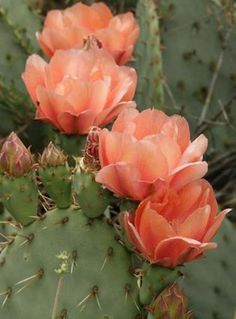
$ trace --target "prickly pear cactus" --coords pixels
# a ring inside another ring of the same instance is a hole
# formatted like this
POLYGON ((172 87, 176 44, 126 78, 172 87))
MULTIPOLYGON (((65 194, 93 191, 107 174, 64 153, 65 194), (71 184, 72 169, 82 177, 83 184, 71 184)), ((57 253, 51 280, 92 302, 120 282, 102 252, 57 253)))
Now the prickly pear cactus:
POLYGON ((166 103, 170 112, 180 112, 187 117, 191 124, 192 130, 198 133, 205 133, 210 139, 210 146, 209 151, 216 150, 224 150, 229 148, 235 146, 235 134, 234 129, 236 116, 235 111, 236 100, 235 93, 235 56, 236 52, 235 41, 235 8, 232 1, 192 0, 168 0, 166 1, 159 1, 159 12, 161 16, 161 38, 163 46, 163 68, 165 83, 166 103))
POLYGON ((135 98, 139 108, 154 107, 161 109, 164 107, 164 92, 162 82, 163 78, 162 67, 162 61, 160 39, 159 19, 156 10, 155 4, 153 0, 140 0, 137 4, 136 13, 141 32, 139 39, 137 43, 134 56, 135 58, 134 67, 136 68, 138 75, 138 85, 135 98))
POLYGON ((72 207, 66 210, 55 210, 46 214, 44 218, 38 220, 28 227, 18 233, 14 242, 6 249, 1 258, 1 277, 0 288, 3 307, 0 309, 1 316, 7 319, 13 318, 17 315, 21 319, 40 318, 107 318, 135 318, 139 313, 137 297, 138 291, 135 278, 132 274, 132 267, 129 255, 116 239, 114 229, 103 220, 90 221, 81 211, 72 207), (60 269, 60 255, 63 251, 67 257, 65 270, 60 269), (17 263, 17 269, 14 268, 17 263))
POLYGON ((236 235, 234 226, 229 221, 225 220, 222 229, 216 237, 216 241, 219 247, 217 251, 213 251, 208 255, 207 259, 203 259, 195 263, 190 264, 185 267, 183 280, 181 282, 189 298, 190 306, 194 311, 196 319, 232 319, 236 308, 235 297, 236 275, 235 268, 236 235))
POLYGON ((4 235, 3 249, 0 256, 0 296, 2 304, 0 315, 7 319, 15 318, 16 314, 19 319, 59 318, 84 319, 94 318, 103 319, 129 319, 146 318, 147 313, 145 305, 150 303, 153 298, 166 287, 177 279, 179 275, 178 269, 169 269, 148 264, 138 257, 126 247, 122 232, 111 215, 105 213, 115 199, 109 192, 105 190, 91 178, 91 172, 83 170, 79 166, 73 169, 69 168, 66 156, 51 143, 45 149, 37 165, 32 163, 32 155, 13 132, 4 144, 0 156, 1 177, 0 192, 4 204, 17 221, 13 223, 18 231, 14 234, 8 234, 4 235), (37 170, 39 185, 39 192, 42 202, 38 205, 38 190, 36 186, 35 170, 37 170), (49 195, 56 208, 46 211, 49 195))

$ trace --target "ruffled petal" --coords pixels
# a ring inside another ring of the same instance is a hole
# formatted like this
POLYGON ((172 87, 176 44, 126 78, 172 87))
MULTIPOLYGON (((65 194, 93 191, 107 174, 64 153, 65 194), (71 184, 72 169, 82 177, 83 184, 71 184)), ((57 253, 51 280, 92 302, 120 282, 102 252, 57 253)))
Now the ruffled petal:
POLYGON ((109 189, 115 193, 120 196, 131 198, 135 200, 141 200, 146 197, 150 189, 150 184, 144 182, 140 180, 140 177, 137 171, 133 166, 126 163, 118 162, 120 163, 108 165, 104 167, 97 173, 96 180, 97 182, 102 184, 109 189))
POLYGON ((176 236, 162 241, 159 244, 156 248, 155 253, 155 260, 152 262, 156 262, 166 267, 172 268, 183 263, 184 262, 192 260, 189 254, 193 249, 196 250, 197 254, 201 254, 204 250, 217 248, 215 243, 202 243, 196 240, 189 238, 176 236), (187 255, 189 255, 188 257, 187 259, 187 255))
MULTIPOLYGON (((192 238, 201 242, 206 232, 208 223, 210 217, 211 209, 209 205, 207 205, 207 206, 199 208, 186 218, 184 222, 176 225, 175 224, 174 228, 179 236, 187 237, 192 238)), ((181 211, 177 213, 179 213, 179 215, 181 215, 181 211)))
POLYGON ((179 189, 189 183, 195 180, 202 178, 206 173, 208 169, 208 166, 206 162, 205 162, 199 161, 201 162, 196 162, 184 165, 176 168, 172 173, 170 181, 171 181, 171 186, 176 189, 179 189))
POLYGON ((27 59, 26 66, 24 73, 22 74, 22 78, 31 97, 34 102, 34 103, 38 102, 37 97, 37 93, 36 93, 38 85, 39 86, 45 86, 45 77, 44 73, 45 71, 45 67, 47 64, 41 57, 35 54, 33 54, 27 59))
POLYGON ((202 134, 192 142, 186 149, 182 155, 179 165, 188 164, 186 163, 195 162, 201 160, 202 156, 205 152, 207 148, 208 144, 208 139, 202 134))

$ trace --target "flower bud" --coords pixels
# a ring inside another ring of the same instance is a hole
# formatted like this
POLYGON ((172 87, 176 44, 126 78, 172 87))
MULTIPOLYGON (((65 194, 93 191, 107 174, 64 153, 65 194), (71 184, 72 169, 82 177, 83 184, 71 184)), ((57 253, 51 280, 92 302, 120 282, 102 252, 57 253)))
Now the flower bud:
POLYGON ((84 159, 84 164, 86 169, 93 171, 98 171, 101 167, 99 159, 99 135, 101 130, 99 127, 93 126, 95 127, 91 127, 87 137, 87 141, 85 146, 84 159))
POLYGON ((187 298, 183 291, 177 284, 173 284, 172 286, 164 290, 153 302, 148 308, 149 311, 155 319, 193 319, 193 312, 188 310, 188 303, 187 298))
POLYGON ((66 163, 67 159, 68 158, 64 155, 63 151, 59 150, 51 141, 46 148, 44 150, 41 156, 40 161, 41 166, 45 167, 50 166, 54 166, 54 167, 58 166, 62 166, 66 163))
POLYGON ((23 175, 31 170, 33 163, 33 158, 31 153, 29 149, 26 148, 22 142, 14 132, 12 132, 8 137, 2 147, 2 149, 0 153, 0 165, 1 171, 15 177, 23 176, 23 175))

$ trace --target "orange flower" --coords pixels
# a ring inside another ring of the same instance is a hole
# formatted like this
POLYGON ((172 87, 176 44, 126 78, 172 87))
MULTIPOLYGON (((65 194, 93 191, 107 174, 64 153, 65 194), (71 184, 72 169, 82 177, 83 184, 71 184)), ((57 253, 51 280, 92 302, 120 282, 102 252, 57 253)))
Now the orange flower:
POLYGON ((37 107, 36 118, 48 121, 61 131, 67 134, 86 134, 92 125, 103 126, 111 122, 124 108, 135 107, 135 102, 131 101, 135 92, 137 77, 134 69, 126 66, 118 66, 110 54, 102 49, 94 48, 79 50, 74 49, 57 51, 48 64, 41 58, 37 55, 30 56, 27 62, 25 71, 22 76, 28 91, 37 107))
POLYGON ((89 35, 93 35, 103 43, 104 48, 108 50, 113 56, 118 64, 124 64, 131 59, 133 48, 139 34, 139 27, 132 13, 130 12, 123 14, 113 16, 110 10, 105 4, 100 2, 92 4, 90 7, 82 3, 78 3, 64 10, 53 10, 49 12, 46 18, 43 30, 41 34, 36 34, 41 48, 47 56, 51 57, 57 49, 82 48, 84 39, 89 35))
POLYGON ((168 181, 173 188, 177 189, 194 180, 201 178, 207 171, 207 163, 202 161, 202 156, 207 147, 207 140, 205 136, 201 135, 191 143, 188 123, 182 116, 174 115, 169 117, 160 111, 148 109, 140 113, 136 110, 129 110, 122 112, 114 123, 111 133, 107 129, 103 129, 100 134, 99 149, 99 156, 102 169, 97 173, 96 180, 118 195, 137 200, 142 200, 168 181))
POLYGON ((174 191, 167 187, 152 195, 141 203, 134 214, 126 212, 124 215, 124 226, 129 239, 137 250, 142 253, 145 258, 152 263, 156 263, 171 268, 200 257, 205 250, 212 249, 217 247, 216 243, 209 242, 215 234, 229 210, 225 210, 218 214, 218 206, 212 189, 209 183, 202 179, 188 184, 178 191, 174 191))

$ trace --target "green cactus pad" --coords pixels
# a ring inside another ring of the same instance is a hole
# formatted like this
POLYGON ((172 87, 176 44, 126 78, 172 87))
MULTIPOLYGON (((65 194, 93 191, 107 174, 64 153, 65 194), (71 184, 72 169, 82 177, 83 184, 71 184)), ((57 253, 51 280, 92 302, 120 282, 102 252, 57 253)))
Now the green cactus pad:
POLYGON ((156 12, 156 6, 153 0, 139 0, 137 4, 136 13, 141 32, 136 46, 134 55, 135 57, 134 67, 137 71, 138 75, 138 85, 135 99, 140 110, 149 107, 155 107, 161 109, 164 107, 164 92, 162 82, 163 79, 161 49, 160 40, 159 19, 156 12))
POLYGON ((95 218, 101 216, 110 203, 112 199, 112 194, 106 189, 104 189, 102 185, 96 182, 94 174, 87 172, 79 170, 74 176, 73 188, 74 190, 75 196, 81 208, 85 215, 91 218, 95 218))
POLYGON ((44 185, 45 189, 48 194, 55 202, 58 208, 68 208, 72 203, 71 176, 71 172, 67 164, 63 166, 62 165, 60 166, 42 168, 44 167, 39 167, 38 171, 44 185))
POLYGON ((6 319, 31 319, 52 318, 53 307, 55 311, 55 318, 84 319, 94 318, 99 319, 134 319, 139 317, 137 298, 138 291, 135 277, 130 271, 131 266, 129 255, 116 239, 114 229, 104 221, 96 220, 91 223, 79 210, 71 208, 67 210, 55 210, 47 213, 46 218, 38 220, 20 232, 13 243, 7 248, 1 256, 0 278, 0 290, 2 307, 0 307, 0 317, 6 319), (60 263, 57 257, 62 251, 69 257, 67 264, 68 272, 59 275, 60 263))
POLYGON ((234 226, 227 220, 225 220, 221 229, 215 239, 218 244, 218 249, 215 250, 208 253, 206 257, 186 265, 183 271, 184 275, 183 280, 181 283, 184 288, 186 293, 189 298, 190 308, 194 311, 195 319, 233 319, 236 306, 236 296, 235 292, 236 282, 236 273, 235 269, 236 259, 236 234, 234 226))
MULTIPOLYGON (((235 123, 236 115, 235 111, 236 107, 235 84, 236 74, 235 70, 236 38, 236 26, 235 21, 229 21, 230 11, 227 11, 223 4, 219 7, 213 0, 166 0, 160 1, 161 29, 161 37, 163 45, 163 71, 166 84, 166 102, 171 113, 182 113, 188 120, 192 129, 196 134, 205 133, 209 139, 210 144, 209 151, 229 149, 231 147, 235 147, 235 123)), ((226 5, 234 1, 220 1, 226 5)))
POLYGON ((12 177, 5 175, 0 175, 0 193, 1 199, 4 205, 11 215, 19 222, 24 225, 26 225, 32 222, 37 214, 38 202, 38 191, 36 183, 35 174, 31 172, 21 177, 12 177))
POLYGON ((144 263, 141 270, 143 273, 142 281, 142 285, 140 289, 140 302, 143 304, 147 304, 151 302, 153 298, 154 298, 164 289, 174 282, 180 275, 181 274, 178 267, 174 269, 170 269, 162 267, 156 265, 152 265, 148 263, 144 263))

